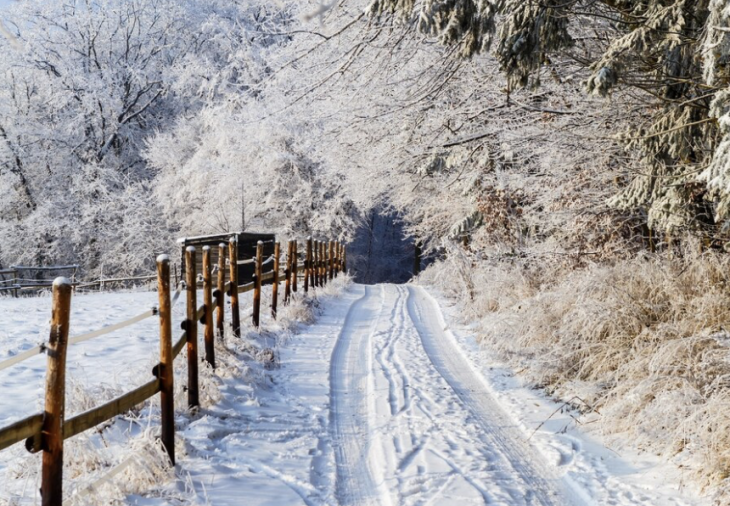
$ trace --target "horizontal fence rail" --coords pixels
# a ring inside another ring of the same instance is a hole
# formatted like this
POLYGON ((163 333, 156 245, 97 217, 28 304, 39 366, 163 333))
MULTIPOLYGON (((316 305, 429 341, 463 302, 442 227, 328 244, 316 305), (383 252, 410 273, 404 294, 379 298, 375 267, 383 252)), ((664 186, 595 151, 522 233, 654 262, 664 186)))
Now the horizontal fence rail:
MULTIPOLYGON (((73 437, 131 410, 158 394, 161 400, 161 442, 167 453, 171 464, 175 463, 174 438, 173 361, 186 349, 188 372, 188 408, 195 410, 199 409, 198 388, 198 324, 204 326, 205 361, 215 368, 213 339, 216 334, 221 338, 225 327, 224 309, 226 296, 230 298, 231 310, 230 328, 235 336, 240 337, 240 311, 238 295, 253 291, 252 324, 258 329, 260 325, 262 286, 272 285, 271 316, 276 318, 280 282, 285 284, 284 303, 288 303, 298 288, 298 279, 302 279, 305 293, 324 285, 346 269, 346 247, 337 242, 325 242, 307 239, 305 252, 299 256, 297 240, 289 241, 283 272, 280 260, 280 242, 274 242, 274 254, 263 260, 264 244, 272 241, 258 241, 255 258, 239 262, 235 235, 227 244, 218 245, 218 264, 212 267, 210 246, 203 246, 202 274, 196 272, 196 250, 194 246, 185 247, 185 280, 178 283, 174 294, 170 293, 170 261, 167 255, 158 256, 156 276, 110 279, 91 283, 158 279, 158 306, 126 320, 69 338, 71 298, 74 286, 85 286, 64 277, 53 281, 52 313, 53 317, 49 342, 36 346, 0 363, 0 371, 47 351, 45 411, 20 420, 0 429, 0 451, 24 441, 28 452, 42 452, 41 502, 43 506, 62 505, 63 440, 73 437), (160 360, 153 370, 151 379, 133 390, 77 415, 64 419, 66 353, 67 347, 117 331, 155 316, 159 317, 160 339, 160 360), (186 317, 181 324, 183 332, 173 344, 172 339, 172 310, 184 291, 186 295, 186 317), (237 266, 243 264, 254 264, 253 280, 239 284, 237 266), (202 280, 203 304, 196 303, 200 276, 202 280), (224 282, 226 266, 230 267, 230 282, 224 282), (272 269, 264 272, 264 266, 272 263, 272 269), (217 284, 213 286, 213 273, 217 273, 217 284)), ((45 268, 14 267, 0 271, 17 279, 19 270, 76 270, 79 266, 57 266, 45 268)), ((20 288, 16 282, 9 289, 20 288)))

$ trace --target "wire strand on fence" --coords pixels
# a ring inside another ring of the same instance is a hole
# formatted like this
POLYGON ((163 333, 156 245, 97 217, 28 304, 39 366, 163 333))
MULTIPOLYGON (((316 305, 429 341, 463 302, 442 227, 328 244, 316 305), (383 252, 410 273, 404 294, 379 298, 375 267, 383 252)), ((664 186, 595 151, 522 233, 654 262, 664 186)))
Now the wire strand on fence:
POLYGON ((0 371, 1 371, 21 362, 40 354, 44 352, 45 348, 45 345, 40 345, 32 348, 16 355, 0 363, 0 371))
MULTIPOLYGON (((245 265, 254 264, 255 262, 255 258, 251 258, 253 259, 237 261, 237 265, 245 265)), ((269 256, 266 260, 262 262, 262 266, 273 261, 274 259, 274 255, 269 256)))
MULTIPOLYGON (((88 485, 82 488, 77 490, 75 494, 73 494, 74 499, 78 499, 96 491, 102 485, 109 482, 125 470, 131 465, 136 463, 137 460, 135 456, 131 456, 113 468, 110 472, 88 485)), ((73 504, 73 500, 68 500, 63 502, 63 506, 73 504)))
MULTIPOLYGON (((103 327, 100 329, 76 336, 69 339, 69 344, 75 344, 108 334, 134 324, 152 316, 157 313, 157 309, 155 308, 148 311, 116 324, 103 327)), ((41 344, 14 356, 0 363, 0 371, 4 370, 16 364, 31 358, 45 351, 45 345, 41 344)), ((174 307, 184 289, 184 284, 181 280, 170 304, 174 307)))
POLYGON ((69 338, 69 344, 75 344, 108 334, 121 329, 127 327, 144 320, 156 314, 156 309, 151 309, 134 317, 115 324, 103 327, 100 329, 69 338))

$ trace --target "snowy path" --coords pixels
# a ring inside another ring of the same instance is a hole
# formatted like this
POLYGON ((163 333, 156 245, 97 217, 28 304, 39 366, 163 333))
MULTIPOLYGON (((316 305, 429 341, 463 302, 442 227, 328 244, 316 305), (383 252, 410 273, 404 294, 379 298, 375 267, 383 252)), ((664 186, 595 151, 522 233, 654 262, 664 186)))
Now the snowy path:
MULTIPOLYGON (((212 377, 219 392, 212 404, 196 415, 178 419, 180 450, 173 481, 127 497, 126 504, 153 506, 194 504, 220 506, 425 506, 429 505, 574 506, 706 506, 710 503, 682 489, 683 476, 651 455, 624 459, 574 428, 566 430, 571 414, 556 414, 556 405, 492 366, 472 338, 451 329, 439 303, 425 288, 409 285, 350 286, 338 296, 321 296, 321 311, 314 325, 299 325, 299 332, 287 338, 264 332, 262 345, 277 347, 281 365, 270 370, 248 369, 230 355, 212 377)), ((128 312, 148 307, 149 295, 119 295, 111 301, 129 301, 128 312)), ((109 352, 112 337, 79 351, 86 357, 109 352)), ((155 345, 156 328, 140 328, 136 344, 155 345)), ((34 369, 27 393, 37 396, 43 375, 34 369)), ((1 412, 13 413, 16 404, 0 402, 1 412)), ((11 375, 0 383, 12 387, 11 375)), ((140 359, 137 369, 149 366, 140 359)), ((14 301, 0 301, 11 308, 14 301)), ((15 348, 25 347, 18 339, 15 348)))
MULTIPOLYGON (((674 487, 648 478, 654 468, 636 467, 573 431, 568 435, 549 423, 531 439, 530 434, 537 425, 523 426, 495 392, 493 382, 460 337, 448 329, 437 301, 423 288, 415 286, 351 286, 342 296, 324 301, 324 311, 317 321, 280 347, 281 367, 271 372, 270 386, 244 387, 234 378, 225 381, 221 403, 190 424, 184 434, 189 455, 179 463, 177 488, 194 488, 198 503, 218 506, 239 505, 244 490, 247 505, 367 506, 490 505, 515 506, 702 506, 709 502, 685 496, 674 487)), ((521 398, 522 409, 543 414, 554 409, 550 402, 525 389, 516 389, 513 398, 521 398)), ((136 496, 129 504, 178 504, 136 496)))
POLYGON ((397 504, 402 505, 437 504, 517 504, 568 505, 573 503, 560 480, 555 478, 538 456, 524 445, 521 433, 516 434, 456 346, 442 331, 443 325, 438 319, 439 309, 421 288, 383 285, 365 288, 365 295, 352 306, 333 354, 331 365, 332 430, 337 472, 336 498, 341 505, 397 504))

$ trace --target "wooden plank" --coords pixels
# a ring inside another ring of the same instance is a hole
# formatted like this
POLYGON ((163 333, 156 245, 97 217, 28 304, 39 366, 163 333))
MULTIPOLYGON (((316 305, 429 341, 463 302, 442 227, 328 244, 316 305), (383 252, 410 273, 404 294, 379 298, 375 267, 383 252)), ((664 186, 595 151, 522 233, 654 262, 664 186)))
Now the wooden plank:
POLYGON ((85 412, 65 421, 63 428, 63 435, 64 439, 68 439, 130 410, 156 394, 160 391, 160 383, 158 378, 156 378, 125 394, 102 405, 85 412))
MULTIPOLYGON (((22 441, 35 436, 40 436, 43 420, 43 414, 36 414, 16 422, 4 428, 0 429, 0 451, 22 441)), ((41 439, 38 437, 35 439, 41 439)))
POLYGON ((253 290, 255 286, 255 285, 254 281, 245 285, 242 285, 238 287, 238 293, 245 293, 253 290))
POLYGON ((182 336, 180 338, 173 346, 172 352, 173 358, 173 360, 179 355, 187 341, 187 333, 183 332, 182 336))
POLYGON ((262 283, 268 281, 273 280, 274 278, 274 271, 272 270, 273 271, 269 271, 263 274, 261 279, 262 283))
POLYGON ((79 265, 63 265, 61 266, 11 266, 12 269, 17 270, 27 270, 46 271, 67 270, 72 269, 76 269, 80 267, 79 265))

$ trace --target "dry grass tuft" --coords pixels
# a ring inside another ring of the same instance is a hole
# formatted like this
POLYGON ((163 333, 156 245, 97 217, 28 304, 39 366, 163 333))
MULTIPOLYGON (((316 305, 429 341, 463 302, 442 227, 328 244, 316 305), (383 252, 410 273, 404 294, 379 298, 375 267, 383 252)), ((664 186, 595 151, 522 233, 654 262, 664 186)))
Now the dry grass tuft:
POLYGON ((473 264, 466 254, 457 255, 425 272, 421 281, 438 285, 449 295, 465 302, 464 319, 481 321, 482 340, 524 374, 532 382, 547 389, 549 393, 567 399, 578 393, 591 395, 584 400, 600 410, 602 432, 617 445, 622 440, 648 451, 659 452, 694 470, 704 485, 715 486, 723 493, 730 491, 730 336, 725 329, 730 322, 730 294, 728 284, 730 261, 726 255, 710 252, 699 254, 696 247, 674 255, 641 256, 607 265, 590 265, 579 270, 556 262, 537 266, 527 262, 473 264))

